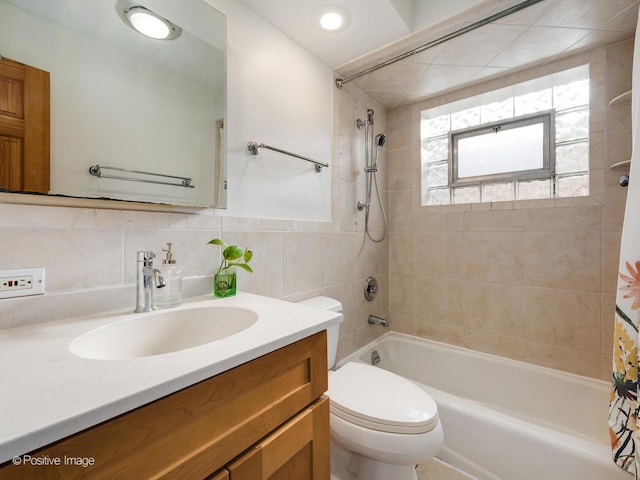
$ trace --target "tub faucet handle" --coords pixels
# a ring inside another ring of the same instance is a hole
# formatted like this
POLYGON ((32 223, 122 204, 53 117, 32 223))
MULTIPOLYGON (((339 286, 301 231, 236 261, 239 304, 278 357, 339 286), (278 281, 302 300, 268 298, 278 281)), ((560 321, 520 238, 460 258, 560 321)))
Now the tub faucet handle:
POLYGON ((365 282, 364 295, 367 301, 372 301, 376 296, 378 289, 378 283, 374 277, 368 277, 365 282))

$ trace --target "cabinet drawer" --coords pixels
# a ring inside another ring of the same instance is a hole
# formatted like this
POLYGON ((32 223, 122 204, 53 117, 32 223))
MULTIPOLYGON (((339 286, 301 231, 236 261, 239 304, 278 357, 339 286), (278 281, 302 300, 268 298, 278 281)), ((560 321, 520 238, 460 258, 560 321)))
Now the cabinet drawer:
POLYGON ((304 410, 227 466, 230 476, 230 480, 330 480, 330 461, 329 398, 324 397, 308 408, 304 410))
POLYGON ((87 467, 69 465, 55 466, 5 465, 0 468, 0 479, 22 480, 36 478, 51 478, 66 479, 77 478, 194 479, 207 477, 318 398, 327 390, 326 330, 297 342, 72 436, 32 453, 33 457, 67 458, 82 457, 95 459, 95 464, 87 467))

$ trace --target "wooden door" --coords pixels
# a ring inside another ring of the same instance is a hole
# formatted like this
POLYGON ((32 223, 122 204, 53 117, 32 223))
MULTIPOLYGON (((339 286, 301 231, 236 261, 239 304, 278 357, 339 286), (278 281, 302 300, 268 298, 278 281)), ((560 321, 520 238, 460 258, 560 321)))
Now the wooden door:
POLYGON ((329 419, 329 399, 324 397, 298 414, 286 423, 227 466, 231 480, 330 480, 329 419))
POLYGON ((50 77, 48 72, 4 58, 0 58, 0 189, 14 191, 48 193, 50 186, 50 77))

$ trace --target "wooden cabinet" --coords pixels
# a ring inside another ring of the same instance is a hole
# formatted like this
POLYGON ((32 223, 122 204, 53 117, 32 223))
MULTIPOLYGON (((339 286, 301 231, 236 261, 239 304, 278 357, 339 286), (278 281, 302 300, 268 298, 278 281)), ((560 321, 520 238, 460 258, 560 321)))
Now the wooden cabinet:
POLYGON ((296 416, 227 466, 230 476, 230 480, 283 480, 294 479, 325 480, 330 478, 329 451, 329 424, 325 421, 329 415, 329 403, 328 398, 324 397, 296 416))
POLYGON ((321 396, 327 389, 326 330, 259 358, 31 453, 32 458, 60 459, 61 465, 13 465, 9 462, 0 467, 0 478, 10 480, 42 479, 46 478, 69 479, 79 478, 94 479, 130 478, 141 479, 207 479, 212 480, 263 479, 329 480, 329 412, 327 399, 321 396), (74 458, 93 459, 92 465, 73 465, 74 458))
POLYGON ((229 480, 229 474, 228 470, 225 469, 218 472, 207 478, 207 480, 229 480))

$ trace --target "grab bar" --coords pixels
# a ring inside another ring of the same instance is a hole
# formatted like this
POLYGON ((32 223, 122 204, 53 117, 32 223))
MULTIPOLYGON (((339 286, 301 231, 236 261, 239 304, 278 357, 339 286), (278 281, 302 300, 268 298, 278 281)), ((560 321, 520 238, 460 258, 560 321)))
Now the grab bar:
POLYGON ((323 163, 300 155, 283 150, 272 146, 267 145, 263 143, 258 144, 258 143, 254 141, 250 141, 247 145, 248 151, 253 155, 258 155, 261 148, 265 148, 274 151, 284 154, 307 161, 313 163, 315 168, 316 172, 320 172, 322 167, 329 167, 329 163, 323 163))
POLYGON ((149 183, 176 186, 188 188, 195 188, 195 186, 191 184, 192 179, 188 177, 175 176, 135 170, 113 167, 96 165, 89 168, 89 173, 94 176, 101 178, 113 179, 149 183), (102 169, 111 170, 137 174, 181 180, 181 183, 175 183, 149 179, 126 177, 128 176, 108 175, 102 173, 102 169))

